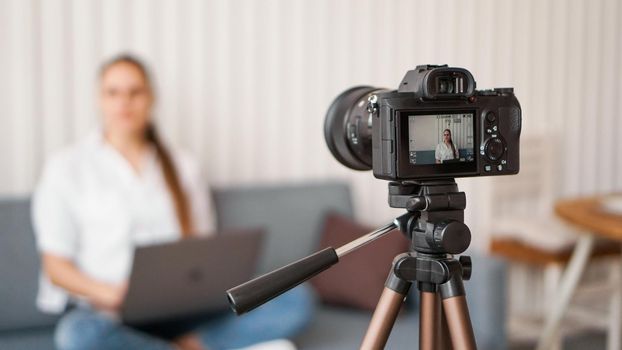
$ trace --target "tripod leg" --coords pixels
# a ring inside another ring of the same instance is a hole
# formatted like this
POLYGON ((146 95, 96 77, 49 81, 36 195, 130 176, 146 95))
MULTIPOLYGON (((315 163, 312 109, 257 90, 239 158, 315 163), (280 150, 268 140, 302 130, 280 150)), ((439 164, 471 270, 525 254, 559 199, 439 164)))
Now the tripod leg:
MULTIPOLYGON (((441 306, 441 332, 438 349, 449 350, 453 350, 448 323, 445 313, 443 312, 442 303, 441 306)), ((439 299, 439 305, 440 303, 440 295, 437 294, 439 299)))
POLYGON ((435 291, 436 287, 433 285, 420 284, 420 314, 419 318, 420 322, 419 347, 420 350, 436 350, 440 341, 441 314, 441 304, 437 292, 435 291))
POLYGON ((458 296, 449 298, 443 300, 443 305, 447 319, 448 326, 454 348, 457 349, 476 349, 475 341, 465 296, 458 296))
POLYGON ((462 271, 460 265, 456 262, 458 265, 449 266, 452 270, 451 277, 449 281, 441 285, 440 288, 442 299, 442 305, 446 318, 454 349, 474 350, 476 347, 475 339, 467 305, 466 295, 462 279, 462 271))
POLYGON ((360 348, 362 350, 372 350, 383 349, 387 341, 395 321, 401 308, 403 302, 411 284, 412 283, 399 279, 394 273, 392 269, 383 291, 372 317, 371 321, 360 348))
POLYGON ((419 283, 420 295, 420 317, 419 350, 452 350, 449 329, 448 331, 447 321, 442 309, 440 297, 436 290, 436 286, 431 284, 419 283))

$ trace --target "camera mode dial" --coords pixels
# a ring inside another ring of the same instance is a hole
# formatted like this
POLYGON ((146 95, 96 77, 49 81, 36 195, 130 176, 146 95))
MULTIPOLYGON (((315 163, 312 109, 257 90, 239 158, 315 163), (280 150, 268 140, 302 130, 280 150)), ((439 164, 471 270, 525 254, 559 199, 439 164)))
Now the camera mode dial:
POLYGON ((488 140, 485 145, 484 150, 485 154, 490 160, 495 161, 499 160, 504 155, 505 151, 505 143, 500 137, 495 137, 488 140))

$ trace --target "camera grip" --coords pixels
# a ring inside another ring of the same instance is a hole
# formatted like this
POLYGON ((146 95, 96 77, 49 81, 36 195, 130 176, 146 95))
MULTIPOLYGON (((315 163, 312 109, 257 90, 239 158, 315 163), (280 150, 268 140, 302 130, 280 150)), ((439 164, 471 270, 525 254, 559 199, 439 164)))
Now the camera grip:
POLYGON ((329 247, 285 266, 228 290, 227 295, 230 305, 234 312, 239 315, 248 312, 298 285, 325 270, 338 262, 339 258, 334 248, 329 247))

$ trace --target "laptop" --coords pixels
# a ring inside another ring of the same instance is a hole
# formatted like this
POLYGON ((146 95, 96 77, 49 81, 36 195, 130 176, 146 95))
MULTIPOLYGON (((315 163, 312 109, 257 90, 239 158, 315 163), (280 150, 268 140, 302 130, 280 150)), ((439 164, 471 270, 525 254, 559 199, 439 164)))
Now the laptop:
POLYGON ((263 240, 263 232, 259 230, 237 230, 239 231, 221 232, 211 237, 191 238, 169 243, 146 246, 136 248, 126 297, 120 311, 121 321, 128 325, 136 326, 163 320, 168 320, 201 314, 214 313, 228 309, 227 290, 252 278, 256 271, 257 263, 263 240))

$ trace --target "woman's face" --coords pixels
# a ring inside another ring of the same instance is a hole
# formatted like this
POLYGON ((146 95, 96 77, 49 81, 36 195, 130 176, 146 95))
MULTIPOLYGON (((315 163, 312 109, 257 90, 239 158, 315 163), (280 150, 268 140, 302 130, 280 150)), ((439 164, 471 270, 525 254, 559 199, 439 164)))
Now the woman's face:
POLYGON ((105 131, 112 134, 129 136, 144 134, 150 119, 153 98, 150 86, 141 72, 135 65, 125 62, 120 62, 114 64, 106 69, 101 78, 100 107, 103 113, 105 131))
POLYGON ((444 131, 443 134, 443 138, 444 142, 448 142, 451 141, 451 135, 449 131, 444 131))

